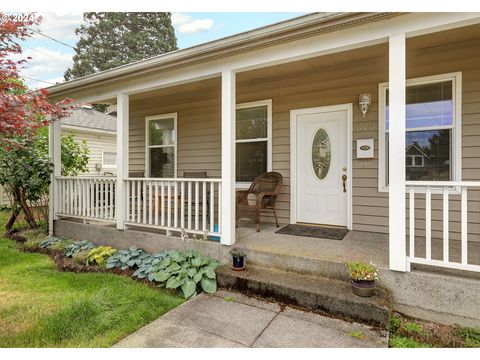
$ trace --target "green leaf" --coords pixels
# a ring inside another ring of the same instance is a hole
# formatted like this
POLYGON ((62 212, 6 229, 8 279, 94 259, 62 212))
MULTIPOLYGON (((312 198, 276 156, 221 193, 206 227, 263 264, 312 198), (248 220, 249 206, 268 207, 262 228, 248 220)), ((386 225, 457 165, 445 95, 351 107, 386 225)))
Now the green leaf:
POLYGON ((186 279, 181 287, 183 293, 185 298, 189 298, 190 297, 195 293, 196 287, 196 283, 193 281, 189 279, 186 279))
POLYGON ((191 278, 193 278, 197 272, 195 268, 189 268, 187 271, 187 275, 191 278))
POLYGON ((206 266, 209 268, 213 269, 213 270, 217 269, 220 265, 221 264, 217 261, 213 260, 206 266))
POLYGON ((158 271, 160 272, 157 272, 152 275, 152 279, 158 282, 163 282, 168 280, 171 276, 171 274, 167 272, 163 271, 158 271))
POLYGON ((191 264, 196 267, 202 266, 201 265, 202 259, 198 257, 197 257, 193 259, 192 258, 191 264))
POLYGON ((203 276, 200 282, 202 289, 207 293, 215 293, 217 290, 217 284, 216 280, 207 278, 203 276))
POLYGON ((197 273, 193 276, 193 280, 196 284, 197 283, 201 280, 203 276, 203 272, 199 272, 197 273))
POLYGON ((179 287, 184 284, 184 279, 180 279, 177 277, 173 277, 173 276, 169 278, 166 284, 166 288, 169 289, 175 289, 179 287))
POLYGON ((211 279, 216 279, 216 275, 214 270, 212 268, 208 267, 206 267, 205 269, 204 267, 204 272, 207 277, 211 279))

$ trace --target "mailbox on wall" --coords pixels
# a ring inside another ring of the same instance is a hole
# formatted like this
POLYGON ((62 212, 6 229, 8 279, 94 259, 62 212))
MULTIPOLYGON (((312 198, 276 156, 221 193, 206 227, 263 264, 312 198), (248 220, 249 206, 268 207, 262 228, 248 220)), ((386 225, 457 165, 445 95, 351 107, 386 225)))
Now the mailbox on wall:
POLYGON ((357 147, 357 159, 361 159, 374 158, 374 139, 358 139, 357 141, 356 139, 357 147))

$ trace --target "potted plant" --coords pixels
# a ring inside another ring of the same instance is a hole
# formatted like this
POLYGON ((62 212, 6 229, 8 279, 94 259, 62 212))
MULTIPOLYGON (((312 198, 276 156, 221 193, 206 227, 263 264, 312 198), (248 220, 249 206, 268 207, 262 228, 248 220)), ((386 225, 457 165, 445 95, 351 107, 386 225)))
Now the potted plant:
POLYGON ((232 246, 229 252, 232 257, 233 262, 232 265, 232 269, 237 271, 244 270, 245 268, 245 258, 247 255, 247 251, 245 247, 236 245, 232 246))
POLYGON ((376 265, 371 262, 370 263, 358 262, 347 262, 346 265, 347 273, 348 273, 353 291, 356 295, 364 297, 369 297, 374 295, 376 285, 375 281, 378 280, 378 269, 376 265))

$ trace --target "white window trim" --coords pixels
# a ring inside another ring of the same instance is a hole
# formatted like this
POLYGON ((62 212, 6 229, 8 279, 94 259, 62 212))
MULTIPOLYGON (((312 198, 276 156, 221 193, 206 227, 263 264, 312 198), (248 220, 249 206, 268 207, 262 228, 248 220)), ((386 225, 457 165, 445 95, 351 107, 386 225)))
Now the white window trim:
MULTIPOLYGON (((272 171, 272 99, 266 99, 252 102, 242 103, 236 105, 236 110, 260 106, 267 106, 267 138, 249 139, 243 139, 237 140, 235 134, 235 144, 248 142, 263 141, 267 140, 267 170, 268 172, 272 171)), ((243 189, 248 189, 252 182, 236 182, 236 188, 243 189)))
POLYGON ((406 167, 414 168, 417 167, 424 167, 424 157, 421 155, 406 155, 406 156, 411 158, 412 160, 412 161, 411 165, 406 165, 406 167), (416 165, 416 158, 420 158, 421 159, 421 163, 420 165, 416 165))
MULTIPOLYGON (((117 155, 116 151, 114 150, 108 150, 102 149, 102 168, 109 169, 116 169, 117 167, 117 165, 106 165, 104 162, 104 154, 105 152, 110 153, 115 153, 117 155)), ((118 158, 117 156, 117 160, 118 162, 118 158)))
POLYGON ((177 149, 177 113, 161 114, 160 115, 148 116, 145 119, 145 167, 146 165, 145 171, 146 177, 149 178, 150 176, 150 154, 149 149, 154 148, 173 147, 175 155, 174 156, 174 178, 177 178, 177 158, 178 154, 177 149), (174 138, 173 136, 174 144, 172 145, 149 145, 149 122, 155 120, 160 120, 169 119, 174 118, 174 138))
MULTIPOLYGON (((452 81, 452 94, 454 122, 452 127, 453 131, 452 141, 453 157, 453 164, 451 168, 452 174, 452 181, 461 181, 462 173, 462 149, 461 145, 462 135, 462 123, 461 119, 462 97, 462 72, 449 73, 410 79, 406 79, 406 86, 413 85, 421 85, 441 82, 444 81, 452 81)), ((385 164, 386 154, 385 144, 386 122, 385 109, 386 91, 388 88, 388 82, 379 84, 378 90, 379 98, 379 115, 378 138, 379 143, 378 184, 378 192, 388 192, 388 186, 386 186, 386 168, 385 164)), ((450 128, 447 126, 434 127, 421 128, 417 130, 427 130, 444 129, 450 128)), ((412 128, 407 130, 412 131, 416 130, 412 128)))

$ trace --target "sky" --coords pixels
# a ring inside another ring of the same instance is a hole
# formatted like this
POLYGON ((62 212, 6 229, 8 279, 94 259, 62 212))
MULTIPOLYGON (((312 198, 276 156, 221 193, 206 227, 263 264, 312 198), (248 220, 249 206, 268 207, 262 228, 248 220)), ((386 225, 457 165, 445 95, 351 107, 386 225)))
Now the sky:
MULTIPOLYGON (((30 88, 47 87, 58 82, 62 82, 64 72, 72 63, 73 49, 78 39, 73 31, 83 22, 81 13, 41 13, 43 20, 37 29, 44 34, 66 44, 64 45, 37 34, 21 44, 23 48, 25 57, 31 57, 27 64, 21 73, 30 88)), ((181 49, 207 42, 302 15, 305 13, 223 13, 206 12, 202 13, 172 13, 172 21, 177 38, 177 45, 181 49)))

